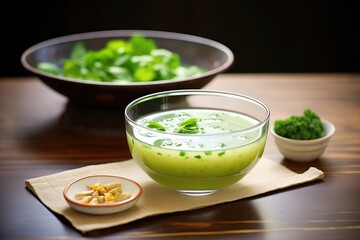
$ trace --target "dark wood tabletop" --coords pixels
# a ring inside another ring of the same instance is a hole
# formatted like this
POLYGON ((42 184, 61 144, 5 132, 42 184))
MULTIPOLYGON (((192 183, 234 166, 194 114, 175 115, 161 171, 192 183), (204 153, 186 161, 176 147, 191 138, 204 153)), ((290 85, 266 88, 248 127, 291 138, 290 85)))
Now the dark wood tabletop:
POLYGON ((321 118, 331 121, 336 127, 336 132, 324 154, 318 160, 308 163, 295 163, 284 159, 276 147, 273 137, 269 134, 264 156, 287 167, 295 172, 302 173, 312 166, 325 172, 325 179, 249 198, 195 210, 161 215, 146 218, 121 226, 91 232, 84 235, 74 229, 66 219, 50 211, 25 187, 24 180, 89 165, 125 160, 131 158, 124 134, 123 112, 115 109, 98 109, 73 105, 65 98, 46 86, 37 77, 0 78, 0 200, 0 239, 77 239, 89 237, 115 239, 272 239, 359 239, 360 231, 360 74, 347 74, 220 74, 204 88, 208 89, 225 90, 244 94, 256 98, 266 104, 271 109, 271 123, 280 118, 301 114, 305 108, 310 108, 319 114, 321 118))

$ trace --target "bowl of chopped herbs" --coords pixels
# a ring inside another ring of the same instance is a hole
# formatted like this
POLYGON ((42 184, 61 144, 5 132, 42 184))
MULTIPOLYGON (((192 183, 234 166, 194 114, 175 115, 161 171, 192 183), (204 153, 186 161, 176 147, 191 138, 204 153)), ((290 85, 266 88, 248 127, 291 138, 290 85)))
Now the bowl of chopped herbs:
POLYGON ((321 119, 318 114, 310 109, 305 109, 302 115, 294 115, 288 118, 276 120, 270 131, 275 139, 275 143, 282 154, 289 160, 299 162, 309 162, 318 159, 325 151, 331 138, 335 132, 335 126, 328 121, 321 119))
POLYGON ((47 40, 32 46, 23 52, 21 62, 25 69, 39 78, 52 89, 68 98, 71 102, 93 106, 108 107, 124 107, 132 100, 141 96, 159 91, 182 89, 200 89, 210 82, 216 75, 227 70, 232 65, 234 58, 232 51, 224 45, 216 41, 192 35, 170 32, 142 30, 110 30, 75 34, 47 40))

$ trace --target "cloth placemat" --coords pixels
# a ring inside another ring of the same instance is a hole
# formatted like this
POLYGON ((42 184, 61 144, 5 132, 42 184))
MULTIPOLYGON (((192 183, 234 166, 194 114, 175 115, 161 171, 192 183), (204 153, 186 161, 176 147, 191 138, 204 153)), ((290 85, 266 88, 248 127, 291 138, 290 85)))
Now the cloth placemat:
POLYGON ((233 201, 304 183, 324 178, 324 174, 321 170, 311 167, 302 174, 298 174, 271 160, 263 157, 249 174, 236 184, 206 196, 199 196, 195 197, 182 194, 174 190, 163 187, 152 180, 141 170, 134 160, 87 166, 50 175, 29 179, 25 181, 26 186, 38 197, 41 202, 51 210, 63 216, 70 221, 75 228, 84 233, 93 230, 106 228, 127 223, 150 216, 200 208, 221 203, 233 201), (77 178, 95 174, 104 174, 117 175, 135 180, 143 187, 143 194, 141 198, 135 206, 123 212, 107 215, 91 215, 79 212, 71 208, 67 203, 63 197, 63 191, 66 185, 77 178))

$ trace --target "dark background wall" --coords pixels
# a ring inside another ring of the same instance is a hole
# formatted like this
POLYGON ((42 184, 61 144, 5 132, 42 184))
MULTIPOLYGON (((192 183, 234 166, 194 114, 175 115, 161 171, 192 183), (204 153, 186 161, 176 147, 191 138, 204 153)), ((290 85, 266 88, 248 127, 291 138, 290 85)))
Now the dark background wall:
POLYGON ((226 45, 234 52, 235 62, 228 72, 252 73, 275 72, 360 72, 359 55, 359 26, 360 11, 358 1, 306 0, 262 0, 237 0, 147 0, 101 0, 64 0, 60 1, 13 1, 8 4, 12 7, 2 7, 2 14, 0 18, 3 31, 1 41, 0 76, 20 76, 29 74, 20 65, 20 56, 24 50, 34 44, 52 38, 77 33, 102 30, 135 29, 157 30, 177 32, 196 35, 218 41, 226 45))

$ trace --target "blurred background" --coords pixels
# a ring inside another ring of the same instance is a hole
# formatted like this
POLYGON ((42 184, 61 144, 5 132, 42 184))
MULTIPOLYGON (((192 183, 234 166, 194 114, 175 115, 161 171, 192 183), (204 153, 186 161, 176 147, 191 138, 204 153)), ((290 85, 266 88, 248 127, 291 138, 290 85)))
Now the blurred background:
POLYGON ((56 37, 83 32, 106 30, 136 29, 170 31, 195 35, 211 39, 223 43, 233 51, 235 56, 235 62, 227 72, 234 73, 287 73, 298 72, 303 73, 312 72, 360 72, 359 55, 359 26, 360 10, 358 1, 306 0, 279 1, 241 0, 129 0, 125 1, 119 0, 63 0, 59 1, 13 1, 8 3, 9 7, 3 7, 3 13, 0 17, 3 33, 1 39, 2 51, 0 76, 25 76, 30 75, 21 67, 20 59, 22 52, 36 43, 56 37))

